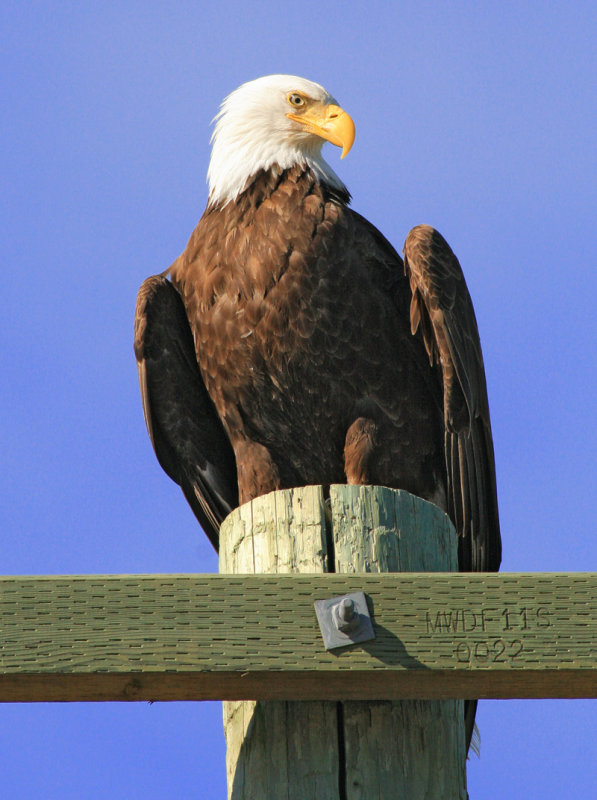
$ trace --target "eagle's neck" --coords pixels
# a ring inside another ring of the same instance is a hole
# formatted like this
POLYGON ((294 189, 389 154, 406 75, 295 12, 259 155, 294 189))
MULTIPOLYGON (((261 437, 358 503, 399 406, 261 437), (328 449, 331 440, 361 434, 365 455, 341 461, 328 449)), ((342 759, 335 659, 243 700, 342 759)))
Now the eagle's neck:
POLYGON ((253 141, 243 146, 243 141, 229 142, 226 130, 218 131, 216 127, 208 172, 209 194, 209 206, 223 206, 234 201, 249 188, 258 175, 265 173, 281 174, 295 167, 311 170, 319 184, 327 190, 329 194, 345 202, 349 202, 350 196, 348 189, 321 155, 322 144, 318 142, 312 149, 289 142, 283 145, 278 144, 274 146, 266 140, 261 143, 253 141))
POLYGON ((348 205, 352 197, 344 184, 328 181, 327 177, 320 176, 309 166, 296 165, 288 169, 282 169, 279 165, 275 164, 267 170, 261 169, 249 178, 243 190, 236 196, 232 208, 227 201, 217 202, 210 197, 206 210, 207 215, 217 212, 225 212, 229 220, 235 219, 242 220, 243 227, 251 220, 252 216, 265 201, 273 198, 280 189, 284 195, 294 198, 296 203, 295 214, 303 215, 302 203, 305 196, 315 192, 323 204, 329 201, 342 205, 348 205), (289 190, 284 184, 295 187, 289 190))

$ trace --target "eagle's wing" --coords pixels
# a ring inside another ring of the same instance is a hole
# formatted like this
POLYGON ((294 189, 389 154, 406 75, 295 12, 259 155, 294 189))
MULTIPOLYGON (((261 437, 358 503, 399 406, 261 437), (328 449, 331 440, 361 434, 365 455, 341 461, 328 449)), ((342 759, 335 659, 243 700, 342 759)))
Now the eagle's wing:
POLYGON ((500 567, 501 551, 494 456, 485 376, 480 341, 473 307, 459 262, 447 243, 438 232, 429 226, 421 225, 410 231, 405 243, 405 271, 409 279, 412 293, 410 316, 412 332, 421 331, 431 363, 440 363, 443 378, 446 462, 448 483, 448 509, 459 535, 459 568, 464 571, 495 571, 500 567))
POLYGON ((196 359, 192 335, 181 297, 173 285, 163 275, 149 277, 142 285, 138 293, 135 320, 135 348, 145 420, 159 463, 169 476, 180 485, 199 522, 217 551, 220 524, 228 513, 238 505, 237 475, 234 454, 227 435, 203 382, 196 359))

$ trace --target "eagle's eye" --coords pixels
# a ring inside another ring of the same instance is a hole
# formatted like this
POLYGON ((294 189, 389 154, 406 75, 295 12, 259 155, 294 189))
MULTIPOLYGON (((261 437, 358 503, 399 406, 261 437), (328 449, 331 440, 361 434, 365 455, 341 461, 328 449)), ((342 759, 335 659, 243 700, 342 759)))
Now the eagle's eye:
POLYGON ((304 106, 305 102, 304 98, 300 95, 296 93, 290 93, 287 97, 288 102, 295 107, 299 107, 304 106))

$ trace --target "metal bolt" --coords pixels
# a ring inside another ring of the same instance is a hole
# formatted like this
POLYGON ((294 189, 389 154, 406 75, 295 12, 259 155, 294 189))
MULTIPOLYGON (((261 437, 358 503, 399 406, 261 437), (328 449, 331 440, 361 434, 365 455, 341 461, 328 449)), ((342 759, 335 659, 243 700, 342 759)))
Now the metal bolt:
POLYGON ((338 614, 340 619, 345 622, 349 622, 353 619, 355 612, 355 605, 353 600, 349 598, 343 598, 339 605, 338 614))
POLYGON ((348 633, 357 629, 360 625, 359 615, 354 600, 350 598, 344 597, 333 609, 333 616, 337 629, 344 633, 348 633))

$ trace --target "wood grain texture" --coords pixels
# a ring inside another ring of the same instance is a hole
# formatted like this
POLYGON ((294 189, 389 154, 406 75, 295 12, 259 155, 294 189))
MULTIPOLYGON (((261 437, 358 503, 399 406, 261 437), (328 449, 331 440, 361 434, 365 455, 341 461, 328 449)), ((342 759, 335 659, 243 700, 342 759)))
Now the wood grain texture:
MULTIPOLYGON (((244 702, 223 704, 227 749, 228 796, 231 800, 317 797, 344 800, 373 797, 425 799, 466 798, 465 743, 463 704, 461 700, 427 701, 408 700, 396 702, 342 703, 320 702, 244 702), (296 743, 301 742, 301 754, 297 761, 296 743), (298 773, 293 767, 303 764, 298 773)), ((249 502, 229 516, 220 534, 221 566, 234 572, 322 571, 332 563, 335 573, 401 571, 406 569, 449 570, 457 567, 457 536, 447 516, 433 505, 400 491, 376 487, 334 485, 329 488, 328 531, 321 487, 278 492, 249 502), (280 550, 291 556, 279 559, 280 550)), ((292 636, 280 647, 292 647, 292 636)))
MULTIPOLYGON (((287 701, 230 701, 223 704, 224 725, 227 747, 226 759, 228 796, 231 800, 247 800, 258 797, 262 800, 318 798, 324 800, 338 800, 339 761, 336 704, 331 702, 287 701)), ((320 486, 272 493, 242 506, 228 517, 220 531, 220 572, 245 573, 266 573, 323 572, 327 562, 327 551, 323 492, 320 486)), ((292 650, 292 644, 280 641, 280 647, 292 650)))
POLYGON ((453 572, 459 568, 455 548, 455 530, 448 516, 436 506, 404 491, 375 486, 332 485, 330 495, 336 564, 335 573, 413 572, 453 572), (414 531, 424 534, 414 538, 414 531))
MULTIPOLYGON (((414 800, 466 799, 466 750, 463 700, 405 700, 393 702, 348 702, 343 704, 345 758, 346 762, 346 800, 365 798, 408 798, 414 800)), ((337 485, 330 487, 330 497, 336 573, 438 571, 447 572, 457 570, 457 535, 448 517, 438 508, 407 493, 377 487, 337 485)))
POLYGON ((291 575, 104 575, 0 578, 0 701, 156 699, 355 699, 478 697, 492 698, 597 697, 597 573, 408 574, 303 574, 291 575), (361 590, 368 595, 377 637, 364 645, 331 653, 324 650, 313 606, 315 600, 361 590))

